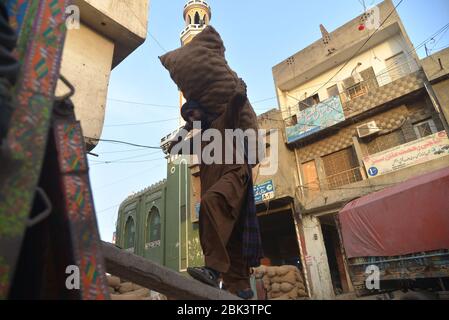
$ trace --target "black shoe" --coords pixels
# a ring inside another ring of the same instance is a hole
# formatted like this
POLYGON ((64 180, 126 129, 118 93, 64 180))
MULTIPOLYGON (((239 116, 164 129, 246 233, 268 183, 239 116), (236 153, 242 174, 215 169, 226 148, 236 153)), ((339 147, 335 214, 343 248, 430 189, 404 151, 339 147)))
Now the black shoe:
POLYGON ((203 283, 213 287, 215 288, 219 288, 219 279, 220 273, 212 269, 205 267, 195 267, 193 268, 188 268, 187 271, 190 276, 195 279, 203 283))

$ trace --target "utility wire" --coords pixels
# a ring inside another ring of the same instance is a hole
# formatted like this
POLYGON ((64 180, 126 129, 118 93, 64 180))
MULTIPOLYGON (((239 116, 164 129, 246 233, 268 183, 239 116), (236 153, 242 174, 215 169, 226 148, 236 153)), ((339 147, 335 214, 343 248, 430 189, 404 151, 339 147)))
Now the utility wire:
POLYGON ((172 118, 168 119, 165 119, 152 121, 146 122, 127 123, 120 124, 106 125, 104 126, 107 127, 120 127, 137 126, 141 126, 151 124, 161 123, 168 122, 176 120, 178 120, 178 118, 172 118))
POLYGON ((109 98, 107 99, 110 101, 122 103, 134 105, 138 105, 155 107, 170 108, 175 108, 179 109, 180 108, 179 106, 169 105, 165 105, 149 103, 138 102, 125 100, 109 98))
POLYGON ((165 54, 167 51, 156 38, 157 37, 153 36, 151 32, 148 32, 148 33, 150 36, 156 43, 165 54))
POLYGON ((133 146, 142 148, 153 149, 162 149, 161 147, 157 147, 151 146, 141 145, 123 141, 117 140, 104 139, 100 139, 88 137, 83 137, 86 139, 87 139, 99 142, 105 142, 121 144, 133 146))

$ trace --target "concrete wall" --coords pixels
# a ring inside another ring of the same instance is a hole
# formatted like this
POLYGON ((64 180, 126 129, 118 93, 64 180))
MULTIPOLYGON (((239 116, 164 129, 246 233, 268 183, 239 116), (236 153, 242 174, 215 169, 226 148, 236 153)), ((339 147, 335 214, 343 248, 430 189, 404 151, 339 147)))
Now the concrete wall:
MULTIPOLYGON (((84 136, 94 138, 100 138, 104 121, 108 88, 114 51, 114 43, 110 40, 104 37, 85 25, 81 25, 81 29, 68 31, 62 59, 61 74, 67 78, 74 86, 76 91, 72 100, 75 105, 75 111, 77 119, 81 121, 84 136)), ((60 81, 57 88, 57 95, 64 93, 68 90, 60 81)))
POLYGON ((429 80, 433 85, 434 90, 438 98, 440 103, 446 119, 449 119, 449 48, 436 52, 436 53, 422 60, 421 61, 424 70, 429 80))
POLYGON ((311 293, 313 299, 323 300, 334 299, 335 297, 328 261, 321 225, 319 219, 314 216, 310 215, 308 216, 304 216, 302 220, 302 226, 304 235, 306 251, 307 251, 306 263, 306 267, 309 278, 311 293))
POLYGON ((145 0, 75 0, 75 4, 79 6, 81 15, 81 21, 102 35, 114 41, 116 45, 116 49, 114 53, 113 67, 115 67, 145 41, 147 34, 147 29, 150 0, 145 0))
POLYGON ((145 0, 100 0, 102 1, 94 0, 83 0, 87 3, 98 10, 106 16, 113 20, 124 27, 130 32, 133 33, 142 38, 146 38, 148 17, 149 1, 145 0))
MULTIPOLYGON (((69 30, 63 53, 61 73, 75 86, 76 93, 73 99, 77 119, 81 121, 84 135, 91 138, 99 139, 102 132, 105 114, 107 93, 111 70, 143 43, 146 37, 147 29, 149 1, 145 0, 78 0, 74 2, 80 8, 81 28, 69 30)), ((57 96, 68 91, 60 81, 57 88, 57 96)), ((95 146, 97 141, 87 139, 87 148, 91 151, 95 146)))
POLYGON ((277 129, 278 139, 275 141, 275 134, 267 136, 267 143, 271 144, 268 149, 268 153, 277 152, 278 156, 276 157, 272 157, 273 161, 261 168, 257 167, 254 170, 253 176, 255 179, 255 184, 261 184, 271 179, 275 186, 276 198, 280 198, 288 196, 295 197, 295 188, 299 183, 294 152, 292 150, 288 149, 285 143, 285 131, 280 110, 272 110, 259 116, 258 119, 259 128, 269 131, 271 129, 277 129), (263 175, 263 168, 268 166, 273 166, 277 168, 277 172, 272 175, 263 175))

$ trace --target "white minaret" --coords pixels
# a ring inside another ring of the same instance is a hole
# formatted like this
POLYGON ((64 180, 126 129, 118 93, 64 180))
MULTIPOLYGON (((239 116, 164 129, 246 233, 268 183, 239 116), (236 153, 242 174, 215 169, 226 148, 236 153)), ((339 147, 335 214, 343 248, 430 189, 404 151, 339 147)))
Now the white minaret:
POLYGON ((185 23, 185 27, 181 34, 181 44, 184 45, 188 43, 210 23, 211 17, 211 9, 209 5, 206 1, 202 0, 191 0, 186 3, 184 7, 183 16, 185 23))

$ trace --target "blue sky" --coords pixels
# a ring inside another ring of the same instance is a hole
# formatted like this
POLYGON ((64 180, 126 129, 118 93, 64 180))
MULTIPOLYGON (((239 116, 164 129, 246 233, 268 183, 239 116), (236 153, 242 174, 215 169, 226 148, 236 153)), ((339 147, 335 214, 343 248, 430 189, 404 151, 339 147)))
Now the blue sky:
MULTIPOLYGON (((358 0, 275 0, 209 0, 213 12, 211 24, 219 31, 227 48, 226 56, 230 65, 247 83, 249 98, 258 114, 277 106, 271 68, 275 65, 320 38, 319 24, 323 23, 330 32, 363 12, 363 7, 358 0)), ((151 0, 149 19, 149 34, 146 42, 112 72, 109 90, 103 139, 112 139, 150 146, 159 146, 161 137, 174 130, 177 124, 179 98, 176 87, 157 57, 180 46, 179 35, 184 26, 182 15, 185 0, 151 0), (160 106, 125 103, 121 101, 135 102, 160 106), (141 125, 142 122, 154 122, 141 125)), ((104 241, 112 241, 119 204, 128 196, 166 177, 166 162, 161 151, 101 142, 93 152, 99 154, 98 158, 89 156, 91 179, 101 236, 104 241)), ((398 10, 413 44, 418 45, 449 22, 449 0, 404 0, 398 10)), ((449 45, 449 31, 428 44, 430 48, 440 49, 449 45)), ((368 6, 381 1, 365 0, 368 6)), ((421 58, 426 55, 423 49, 418 51, 421 58)), ((395 5, 400 0, 394 0, 395 5)))

